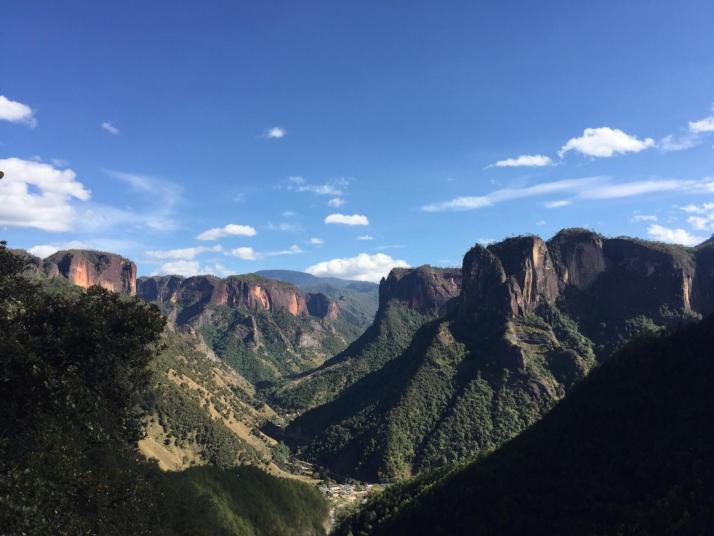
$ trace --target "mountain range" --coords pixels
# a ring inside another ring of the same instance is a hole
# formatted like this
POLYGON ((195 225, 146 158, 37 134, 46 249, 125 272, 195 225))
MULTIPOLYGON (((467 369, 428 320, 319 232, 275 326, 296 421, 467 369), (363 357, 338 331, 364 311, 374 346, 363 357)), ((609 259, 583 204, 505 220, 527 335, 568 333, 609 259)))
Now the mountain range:
POLYGON ((320 403, 291 422, 286 429, 286 439, 304 458, 333 470, 336 475, 385 480, 403 479, 422 471, 465 461, 499 446, 539 420, 596 364, 637 335, 687 323, 711 312, 714 277, 714 248, 709 244, 693 249, 625 238, 606 238, 585 229, 563 230, 547 242, 535 236, 514 237, 485 247, 477 244, 465 255, 458 285, 451 286, 452 293, 426 292, 436 300, 411 299, 419 294, 416 289, 442 289, 456 274, 425 267, 410 272, 413 291, 403 294, 395 272, 380 286, 380 307, 374 325, 347 350, 301 380, 279 399, 311 407, 316 396, 320 403), (389 320, 396 314, 403 318, 418 318, 412 325, 402 319, 396 323, 403 337, 391 335, 395 331, 389 320), (392 345, 375 343, 384 332, 392 345))

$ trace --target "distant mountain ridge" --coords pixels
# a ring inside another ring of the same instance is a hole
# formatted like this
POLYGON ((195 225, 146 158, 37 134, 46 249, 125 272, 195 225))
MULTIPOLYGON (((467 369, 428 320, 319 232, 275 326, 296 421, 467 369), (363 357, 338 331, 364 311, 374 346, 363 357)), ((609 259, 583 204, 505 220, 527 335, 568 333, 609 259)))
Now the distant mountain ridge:
MULTIPOLYGON (((464 256, 461 287, 448 308, 425 317, 407 330, 411 335, 387 352, 373 352, 364 340, 375 333, 372 328, 350 347, 358 350, 340 360, 339 356, 276 394, 276 403, 313 408, 290 423, 286 431, 288 440, 309 459, 339 474, 371 480, 402 478, 424 470, 468 459, 485 450, 496 447, 540 419, 594 364, 638 334, 695 320, 714 308, 714 246, 693 249, 625 238, 607 238, 583 229, 565 229, 547 242, 535 236, 513 237, 487 247, 477 245, 464 256), (332 385, 344 386, 316 405, 310 401, 332 385), (321 383, 321 389, 308 389, 323 376, 330 379, 321 383)), ((382 327, 390 307, 378 312, 374 330, 382 327)), ((404 331, 405 321, 392 322, 392 333, 404 331)), ((406 292, 400 302, 408 305, 415 297, 406 292)), ((398 280, 400 270, 389 276, 398 280)))

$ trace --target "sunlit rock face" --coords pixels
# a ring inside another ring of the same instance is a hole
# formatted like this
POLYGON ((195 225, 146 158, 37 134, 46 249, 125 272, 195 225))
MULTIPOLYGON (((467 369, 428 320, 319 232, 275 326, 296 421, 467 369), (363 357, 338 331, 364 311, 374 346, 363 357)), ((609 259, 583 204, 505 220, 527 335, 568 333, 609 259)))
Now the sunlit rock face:
POLYGON ((60 251, 48 257, 43 263, 46 274, 50 276, 61 276, 66 278, 74 284, 84 288, 96 285, 112 291, 132 295, 136 295, 136 278, 137 272, 136 265, 131 261, 116 254, 87 250, 70 250, 66 251, 60 251))

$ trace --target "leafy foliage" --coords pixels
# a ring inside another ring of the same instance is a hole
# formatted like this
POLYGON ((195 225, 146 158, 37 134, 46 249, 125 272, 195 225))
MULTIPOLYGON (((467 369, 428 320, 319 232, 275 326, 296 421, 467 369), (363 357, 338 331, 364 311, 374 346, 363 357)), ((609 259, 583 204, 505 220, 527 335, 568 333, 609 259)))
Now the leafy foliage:
MULTIPOLYGON (((152 371, 149 364, 156 358, 164 321, 156 307, 94 287, 84 292, 48 292, 21 272, 23 263, 0 242, 0 398, 0 531, 4 534, 113 535, 145 534, 164 535, 197 534, 321 534, 327 506, 317 490, 299 482, 279 479, 252 468, 197 468, 185 473, 164 474, 137 452, 136 441, 143 436, 141 402, 150 396, 152 371)), ((234 459, 222 460, 223 448, 215 461, 226 466, 234 459)))

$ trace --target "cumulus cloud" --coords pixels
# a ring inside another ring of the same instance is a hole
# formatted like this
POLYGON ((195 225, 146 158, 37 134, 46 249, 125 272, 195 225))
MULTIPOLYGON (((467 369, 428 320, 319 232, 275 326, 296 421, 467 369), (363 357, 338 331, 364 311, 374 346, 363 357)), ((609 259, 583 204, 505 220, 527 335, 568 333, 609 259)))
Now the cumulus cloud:
POLYGON ((178 275, 188 277, 199 275, 200 271, 200 265, 198 261, 192 260, 175 260, 177 261, 172 261, 162 264, 157 271, 151 275, 165 275, 169 274, 174 275, 178 275))
POLYGON ((334 277, 364 281, 369 281, 378 282, 381 278, 386 276, 393 267, 409 267, 409 264, 403 260, 394 259, 388 255, 381 253, 372 255, 365 253, 361 253, 353 257, 345 258, 337 258, 315 264, 306 268, 306 272, 319 277, 334 277))
POLYGON ((324 221, 327 224, 339 224, 355 226, 364 226, 369 225, 368 219, 365 215, 355 214, 351 215, 347 215, 336 213, 334 213, 327 216, 324 221))
POLYGON ((562 158, 569 151, 575 151, 588 156, 597 157, 610 157, 616 154, 622 154, 630 152, 639 152, 654 146, 656 142, 651 138, 639 139, 634 136, 630 135, 619 129, 614 129, 607 127, 602 127, 598 128, 589 128, 585 129, 582 136, 570 139, 559 151, 559 156, 562 158))
POLYGON ((552 159, 550 157, 543 155, 522 155, 515 158, 510 158, 496 162, 496 163, 488 167, 541 167, 553 165, 552 159))
POLYGON ((325 242, 323 239, 315 237, 311 238, 310 238, 309 242, 311 245, 322 246, 326 243, 325 242))
MULTIPOLYGON (((655 179, 622 183, 614 183, 610 177, 588 177, 579 179, 571 179, 542 183, 524 187, 499 189, 484 195, 458 197, 451 200, 430 204, 422 207, 422 210, 429 212, 462 211, 479 209, 496 205, 505 202, 519 199, 542 196, 557 193, 570 193, 574 196, 570 201, 577 199, 611 199, 637 196, 660 192, 671 192, 675 191, 689 193, 714 192, 714 183, 710 177, 700 180, 655 179)), ((563 201, 555 201, 549 203, 550 208, 564 206, 563 201)))
POLYGON ((710 116, 700 120, 694 121, 688 123, 689 130, 694 133, 703 133, 714 132, 714 115, 710 116))
POLYGON ((333 197, 335 198, 330 199, 327 204, 331 207, 337 208, 345 204, 345 200, 339 197, 333 197))
POLYGON ((77 181, 75 172, 70 169, 58 169, 49 164, 16 158, 0 159, 0 167, 5 173, 5 177, 0 182, 0 224, 15 227, 27 227, 50 231, 66 231, 71 229, 76 217, 76 213, 72 200, 88 201, 91 195, 90 191, 77 181))
POLYGON ((160 259, 175 259, 190 260, 194 259, 200 254, 208 252, 222 252, 223 250, 222 246, 218 245, 211 247, 206 247, 202 246, 194 247, 182 248, 167 250, 151 250, 145 253, 150 257, 160 259))
POLYGON ((109 133, 116 136, 120 135, 120 131, 112 122, 106 121, 101 123, 101 128, 108 132, 109 133))
POLYGON ((0 120, 3 120, 15 123, 21 123, 33 128, 37 125, 37 121, 35 117, 34 112, 31 107, 20 102, 11 100, 4 95, 0 95, 0 120))
POLYGON ((196 238, 203 241, 210 241, 229 236, 244 236, 251 237, 256 235, 257 231, 252 227, 248 225, 228 224, 223 227, 217 228, 212 228, 202 232, 196 238))
POLYGON ((648 234, 655 239, 663 242, 681 244, 687 246, 693 246, 702 242, 704 238, 692 235, 684 229, 678 228, 674 229, 665 227, 658 224, 653 224, 648 227, 648 234))
POLYGON ((251 247, 238 247, 230 251, 230 254, 241 259, 246 260, 257 260, 259 257, 258 253, 251 247))
POLYGON ((266 130, 264 136, 270 139, 279 139, 284 137, 287 133, 283 127, 276 126, 270 128, 266 130))

